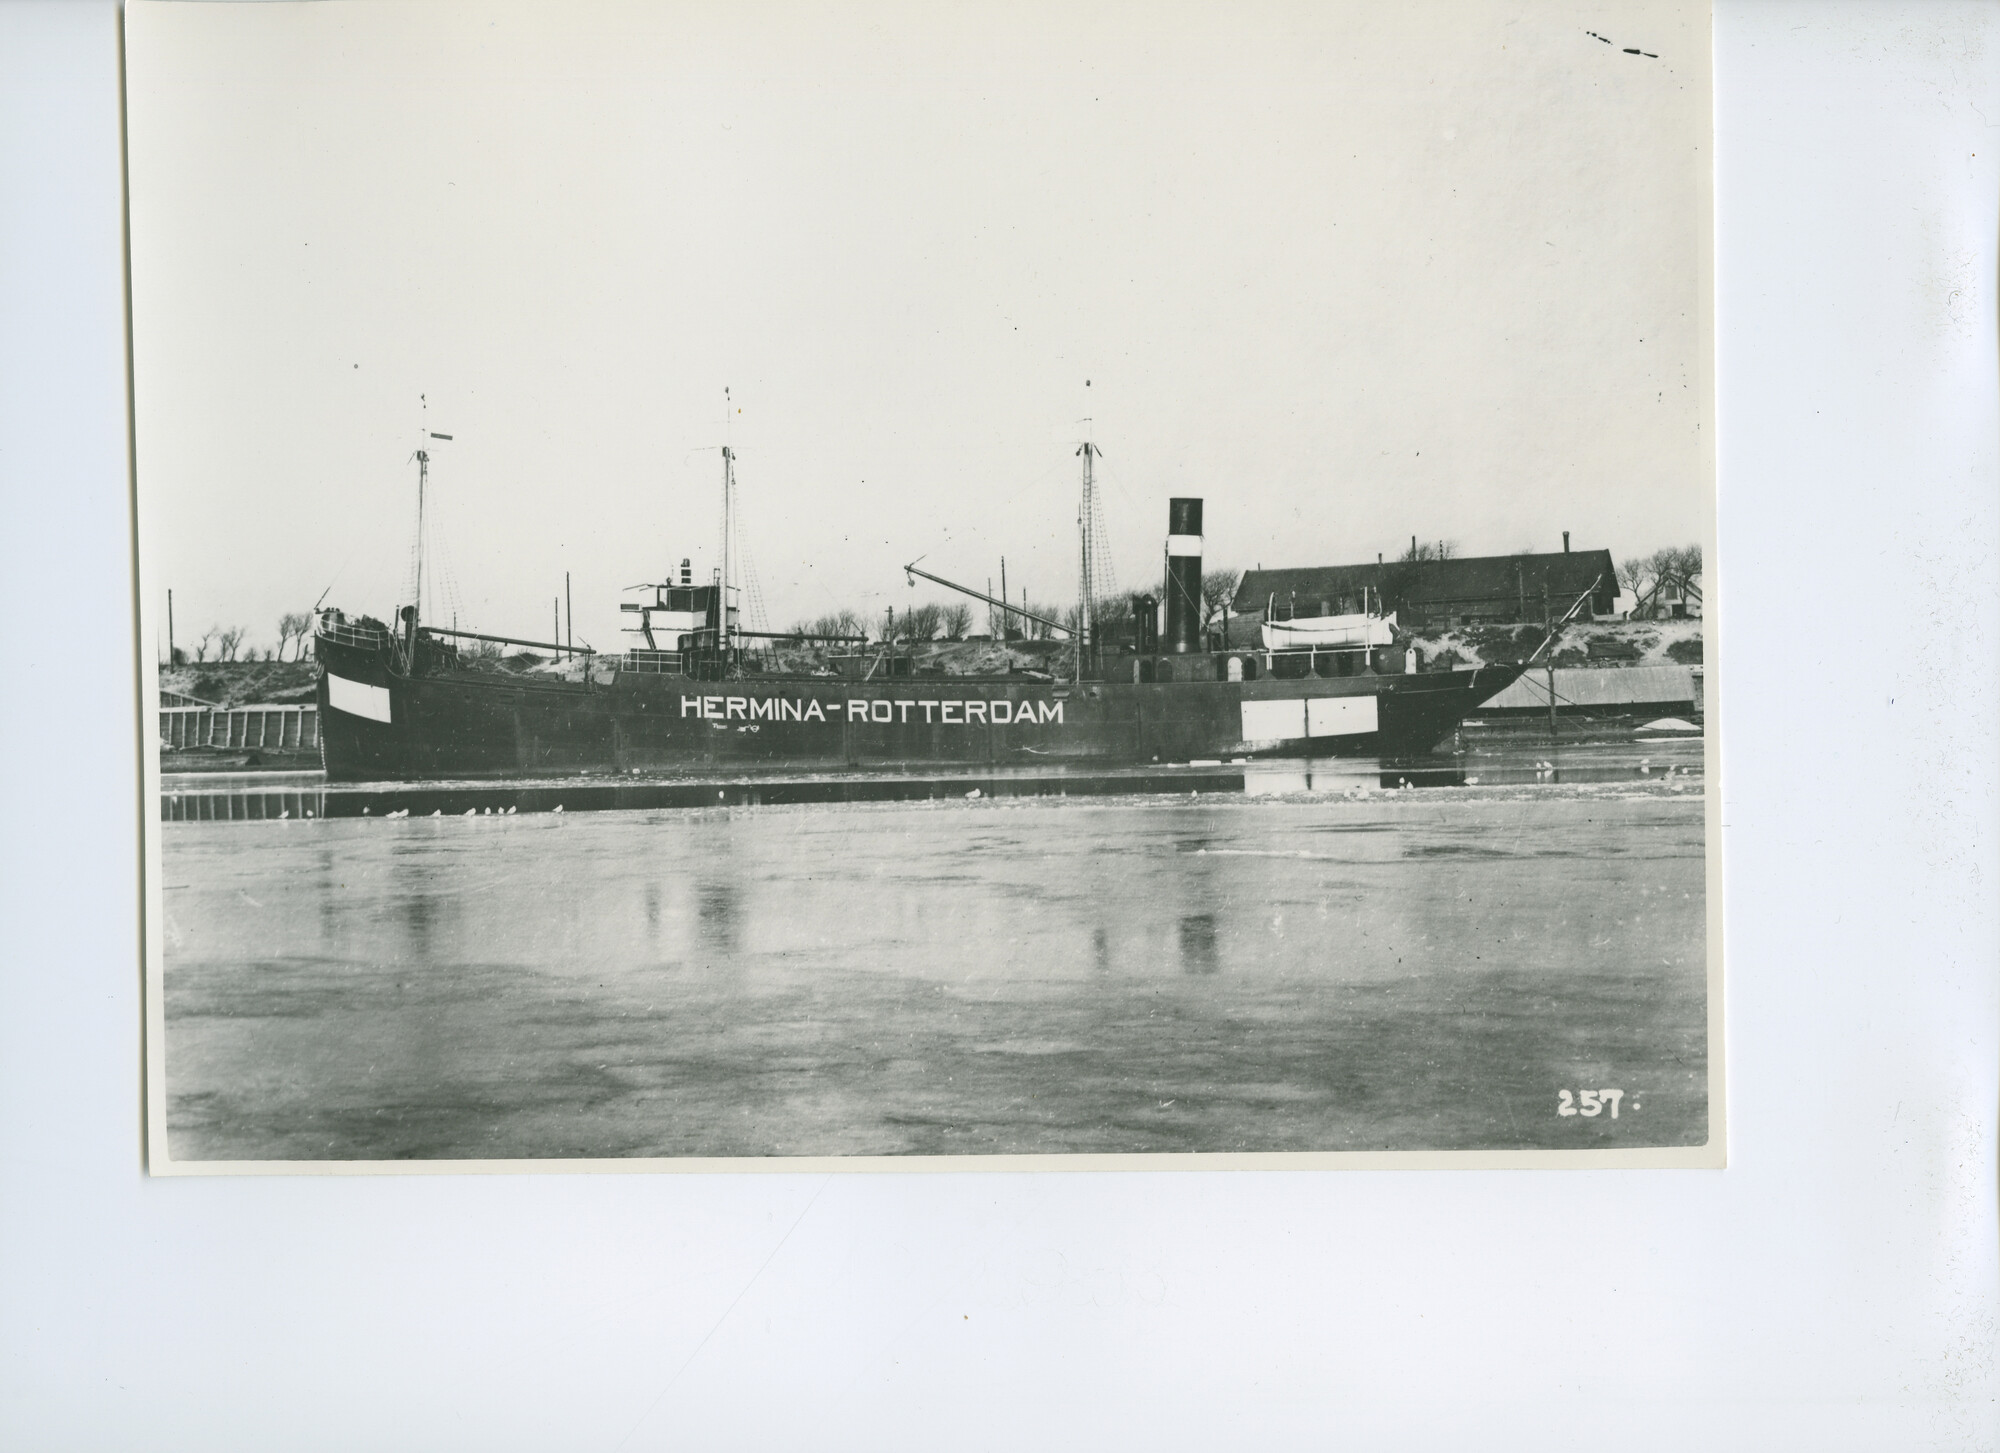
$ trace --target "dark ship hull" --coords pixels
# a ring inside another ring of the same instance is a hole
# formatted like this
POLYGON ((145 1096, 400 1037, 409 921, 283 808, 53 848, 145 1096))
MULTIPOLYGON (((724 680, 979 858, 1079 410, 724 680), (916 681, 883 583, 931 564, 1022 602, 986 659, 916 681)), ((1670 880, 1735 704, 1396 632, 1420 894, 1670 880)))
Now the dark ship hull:
POLYGON ((903 676, 880 680, 748 673, 722 680, 607 669, 579 681, 506 674, 438 661, 408 671, 396 643, 346 644, 321 633, 319 703, 324 765, 330 780, 438 779, 596 772, 635 773, 1112 764, 1268 755, 1417 757, 1433 749, 1474 708, 1512 683, 1521 667, 1496 666, 1445 672, 1231 680, 1227 654, 1165 658, 1172 681, 903 676))

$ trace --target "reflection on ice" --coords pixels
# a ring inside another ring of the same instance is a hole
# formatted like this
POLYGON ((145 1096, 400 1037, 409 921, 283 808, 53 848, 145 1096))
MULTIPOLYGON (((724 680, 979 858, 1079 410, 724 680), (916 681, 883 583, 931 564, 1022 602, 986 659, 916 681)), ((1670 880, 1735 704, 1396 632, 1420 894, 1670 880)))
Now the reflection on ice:
POLYGON ((339 818, 468 818, 563 811, 679 809, 995 798, 1240 793, 1258 797, 1341 793, 1352 798, 1379 791, 1590 783, 1701 777, 1704 750, 1699 740, 1594 740, 1548 742, 1516 734, 1496 743, 1473 736, 1464 751, 1403 763, 1368 758, 1266 759, 1151 765, 1142 768, 1011 771, 943 776, 864 773, 711 781, 585 778, 564 781, 330 785, 305 774, 170 779, 160 801, 163 821, 300 821, 339 818))
POLYGON ((169 1131, 177 1157, 345 1158, 1334 1149, 1688 1143, 1706 1125, 1702 802, 1670 795, 1385 791, 1364 767, 1370 793, 1249 801, 1239 791, 1091 798, 493 816, 177 824, 164 832, 169 1131), (1615 1083, 1646 1110, 1610 1126, 1552 1114, 1554 1087, 1615 1083))

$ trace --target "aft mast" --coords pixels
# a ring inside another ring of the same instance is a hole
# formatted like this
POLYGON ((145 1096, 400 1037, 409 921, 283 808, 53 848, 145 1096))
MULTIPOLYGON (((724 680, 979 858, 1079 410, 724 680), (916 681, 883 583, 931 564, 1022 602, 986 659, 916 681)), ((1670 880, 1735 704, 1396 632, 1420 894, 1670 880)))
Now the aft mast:
POLYGON ((1115 594, 1117 589, 1109 551, 1101 503, 1095 489, 1094 461, 1104 453, 1088 436, 1092 419, 1083 419, 1087 437, 1075 452, 1082 460, 1082 487, 1078 517, 1080 570, 1078 620, 1079 675, 1086 658, 1094 662, 1102 646, 1096 626, 1096 602, 1115 594))
POLYGON ((414 556, 414 591, 409 618, 412 640, 421 612, 424 553, 425 501, 429 455, 426 445, 428 439, 427 416, 427 397, 420 394, 420 441, 414 457, 419 467, 416 532, 414 556))
POLYGON ((724 467, 723 478, 723 536, 721 558, 720 598, 718 604, 718 622, 721 628, 720 639, 725 663, 733 660, 733 626, 730 609, 732 578, 733 492, 733 450, 726 444, 722 450, 724 467))
POLYGON ((407 626, 406 649, 409 660, 414 663, 417 632, 421 614, 426 536, 425 517, 429 455, 428 444, 431 440, 451 441, 452 435, 429 431, 427 420, 427 396, 420 394, 420 433, 419 446, 413 457, 419 468, 416 529, 413 556, 413 599, 403 614, 407 626))

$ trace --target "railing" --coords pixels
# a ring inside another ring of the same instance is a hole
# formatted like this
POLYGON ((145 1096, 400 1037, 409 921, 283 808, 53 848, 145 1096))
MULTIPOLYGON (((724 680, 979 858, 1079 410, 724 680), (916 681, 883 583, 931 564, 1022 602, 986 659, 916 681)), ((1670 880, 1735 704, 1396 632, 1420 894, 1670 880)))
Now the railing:
POLYGON ((626 651, 618 660, 618 670, 638 673, 668 675, 684 675, 682 653, 634 649, 626 651))
POLYGON ((194 707, 160 709, 160 739, 163 747, 178 749, 198 747, 233 749, 309 750, 319 746, 316 705, 265 705, 217 709, 194 707))
POLYGON ((316 634, 335 643, 363 650, 380 650, 389 643, 389 632, 383 627, 333 619, 322 614, 316 626, 316 634))

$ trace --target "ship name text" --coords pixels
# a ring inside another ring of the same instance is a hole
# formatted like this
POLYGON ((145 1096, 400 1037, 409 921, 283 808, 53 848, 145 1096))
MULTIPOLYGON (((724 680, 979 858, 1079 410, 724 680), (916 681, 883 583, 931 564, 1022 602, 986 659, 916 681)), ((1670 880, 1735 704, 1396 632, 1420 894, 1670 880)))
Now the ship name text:
POLYGON ((1003 725, 1042 725, 1064 723, 1063 701, 1013 701, 1007 698, 950 700, 870 698, 825 702, 812 698, 769 696, 684 696, 680 697, 680 716, 714 720, 825 722, 840 721, 880 724, 1003 725))

